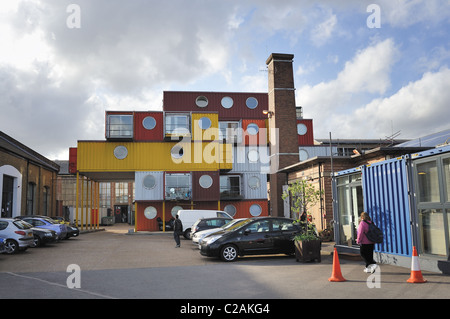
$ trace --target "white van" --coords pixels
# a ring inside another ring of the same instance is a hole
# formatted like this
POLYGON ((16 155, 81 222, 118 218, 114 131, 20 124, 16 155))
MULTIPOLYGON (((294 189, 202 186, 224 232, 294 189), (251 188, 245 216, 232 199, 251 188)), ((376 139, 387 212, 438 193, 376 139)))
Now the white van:
POLYGON ((194 223, 199 219, 205 218, 222 217, 233 219, 229 214, 223 211, 215 210, 179 210, 177 213, 178 217, 181 221, 183 226, 183 235, 186 239, 190 239, 191 228, 194 223))

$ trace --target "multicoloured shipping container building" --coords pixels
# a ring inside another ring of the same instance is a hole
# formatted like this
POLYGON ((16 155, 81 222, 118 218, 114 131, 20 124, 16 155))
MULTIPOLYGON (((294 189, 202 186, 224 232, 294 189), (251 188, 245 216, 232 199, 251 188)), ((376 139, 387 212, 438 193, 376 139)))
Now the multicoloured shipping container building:
MULTIPOLYGON (((94 182, 111 181, 135 181, 135 231, 149 231, 158 230, 158 219, 166 221, 170 220, 179 209, 212 209, 225 210, 236 218, 269 215, 268 194, 268 176, 270 168, 270 155, 269 144, 270 140, 267 93, 193 92, 164 91, 163 111, 107 111, 105 115, 105 141, 78 141, 77 148, 70 148, 69 171, 86 177, 94 182)), ((298 119, 298 124, 312 126, 309 120, 298 119)), ((308 130, 309 137, 301 136, 300 144, 305 137, 313 141, 312 130, 308 130)))

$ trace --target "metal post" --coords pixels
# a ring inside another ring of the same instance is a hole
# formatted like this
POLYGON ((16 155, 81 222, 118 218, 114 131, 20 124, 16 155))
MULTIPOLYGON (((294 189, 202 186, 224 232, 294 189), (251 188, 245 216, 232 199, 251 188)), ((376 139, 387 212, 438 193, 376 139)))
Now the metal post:
POLYGON ((90 214, 89 223, 89 227, 92 231, 93 217, 93 192, 94 182, 92 181, 90 181, 90 208, 89 210, 90 214))
POLYGON ((100 217, 100 184, 101 183, 97 182, 97 229, 99 229, 100 217))
POLYGON ((135 212, 134 215, 135 213, 134 226, 134 232, 137 232, 137 204, 136 200, 134 204, 135 208, 135 212))
POLYGON ((161 231, 165 232, 165 201, 163 201, 163 224, 162 226, 163 230, 161 231))
POLYGON ((78 226, 78 218, 79 200, 79 173, 77 170, 76 179, 76 207, 75 222, 75 226, 78 226))
POLYGON ((81 188, 81 212, 80 225, 80 229, 83 230, 84 214, 84 196, 84 176, 82 181, 81 188))

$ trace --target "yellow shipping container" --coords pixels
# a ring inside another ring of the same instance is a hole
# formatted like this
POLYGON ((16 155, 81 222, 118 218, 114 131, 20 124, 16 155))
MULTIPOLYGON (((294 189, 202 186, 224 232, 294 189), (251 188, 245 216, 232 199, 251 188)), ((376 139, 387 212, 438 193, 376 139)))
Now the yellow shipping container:
POLYGON ((191 120, 192 140, 197 141, 201 140, 206 141, 219 140, 219 128, 218 113, 191 113, 191 120))
POLYGON ((77 155, 77 169, 81 172, 120 172, 143 171, 214 171, 220 169, 232 169, 232 146, 229 144, 222 144, 217 141, 205 142, 130 142, 86 141, 79 141, 77 155))

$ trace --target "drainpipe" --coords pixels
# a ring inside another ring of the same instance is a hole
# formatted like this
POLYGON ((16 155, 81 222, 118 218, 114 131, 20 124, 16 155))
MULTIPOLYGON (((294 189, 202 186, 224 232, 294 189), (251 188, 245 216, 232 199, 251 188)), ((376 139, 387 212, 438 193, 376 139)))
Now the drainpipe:
MULTIPOLYGON (((322 192, 322 174, 321 172, 323 167, 323 163, 319 162, 319 190, 321 194, 322 192)), ((323 199, 321 195, 320 200, 320 206, 321 222, 321 226, 322 230, 324 229, 323 226, 323 218, 324 220, 323 213, 323 199)))

